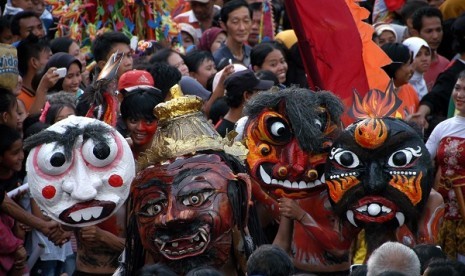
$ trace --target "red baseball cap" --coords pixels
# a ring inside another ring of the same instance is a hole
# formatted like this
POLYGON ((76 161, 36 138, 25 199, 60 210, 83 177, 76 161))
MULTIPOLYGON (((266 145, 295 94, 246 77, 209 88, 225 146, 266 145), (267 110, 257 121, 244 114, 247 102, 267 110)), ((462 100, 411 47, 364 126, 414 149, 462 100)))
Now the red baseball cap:
POLYGON ((154 86, 154 82, 153 78, 150 73, 144 70, 133 70, 125 72, 119 79, 118 84, 118 90, 120 91, 124 89, 124 90, 128 90, 128 88, 136 88, 134 87, 143 88, 153 88, 154 86))

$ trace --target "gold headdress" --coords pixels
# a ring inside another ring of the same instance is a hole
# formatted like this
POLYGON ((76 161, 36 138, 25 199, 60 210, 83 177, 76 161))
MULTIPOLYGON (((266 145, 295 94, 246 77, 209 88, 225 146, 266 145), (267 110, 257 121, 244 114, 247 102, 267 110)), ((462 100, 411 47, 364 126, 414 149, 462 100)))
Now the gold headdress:
POLYGON ((236 157, 241 161, 245 160, 248 151, 241 143, 229 138, 222 138, 217 132, 201 111, 203 103, 201 99, 195 96, 183 95, 179 85, 175 85, 170 90, 171 100, 157 105, 154 109, 154 114, 159 120, 158 127, 151 146, 138 160, 140 170, 147 167, 147 166, 185 155, 192 154, 198 151, 209 150, 222 151, 236 157))

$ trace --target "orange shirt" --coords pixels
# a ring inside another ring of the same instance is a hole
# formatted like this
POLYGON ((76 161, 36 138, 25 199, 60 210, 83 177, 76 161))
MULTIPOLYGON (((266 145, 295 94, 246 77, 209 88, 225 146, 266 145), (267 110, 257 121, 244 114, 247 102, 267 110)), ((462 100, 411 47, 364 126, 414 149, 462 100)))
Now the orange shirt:
POLYGON ((396 117, 400 117, 405 119, 407 116, 416 112, 419 106, 419 99, 415 89, 411 84, 406 84, 401 86, 400 86, 397 91, 397 95, 402 101, 402 105, 398 108, 397 112, 396 117))
POLYGON ((27 111, 29 111, 33 104, 35 100, 35 92, 30 90, 27 88, 23 86, 21 89, 21 92, 18 98, 23 101, 24 104, 27 111))

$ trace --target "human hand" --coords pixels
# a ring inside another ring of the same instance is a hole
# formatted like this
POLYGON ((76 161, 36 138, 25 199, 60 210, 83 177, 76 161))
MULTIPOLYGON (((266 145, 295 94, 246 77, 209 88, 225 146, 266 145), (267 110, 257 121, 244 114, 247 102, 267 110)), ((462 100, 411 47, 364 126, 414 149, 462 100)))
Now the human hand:
POLYGON ((30 232, 32 230, 32 226, 31 228, 30 226, 20 222, 16 222, 18 223, 18 227, 22 230, 26 232, 30 232))
POLYGON ((47 70, 47 71, 43 76, 40 82, 37 90, 41 89, 48 90, 54 86, 58 81, 60 78, 59 74, 54 71, 58 68, 54 67, 52 67, 47 70))
POLYGON ((406 121, 416 123, 419 127, 424 129, 428 128, 428 123, 426 119, 426 115, 422 113, 418 112, 408 116, 406 119, 406 121))
POLYGON ((67 231, 63 230, 58 222, 50 220, 51 221, 45 221, 43 222, 43 226, 39 229, 38 230, 42 232, 45 236, 57 246, 60 246, 67 242, 70 238, 72 233, 67 231))
POLYGON ((297 203, 296 201, 288 198, 279 198, 278 201, 279 209, 281 216, 287 217, 287 218, 299 221, 301 221, 304 217, 306 213, 297 203))
POLYGON ((101 231, 99 227, 95 226, 85 226, 87 227, 83 227, 79 230, 79 234, 83 242, 88 243, 95 243, 100 241, 101 233, 101 231))
POLYGON ((234 65, 232 64, 228 64, 230 65, 225 66, 220 77, 220 82, 223 83, 226 79, 228 77, 232 74, 235 73, 234 65))
POLYGON ((16 250, 14 253, 14 257, 15 261, 14 266, 16 270, 21 270, 25 268, 26 267, 27 253, 23 245, 20 245, 16 250))

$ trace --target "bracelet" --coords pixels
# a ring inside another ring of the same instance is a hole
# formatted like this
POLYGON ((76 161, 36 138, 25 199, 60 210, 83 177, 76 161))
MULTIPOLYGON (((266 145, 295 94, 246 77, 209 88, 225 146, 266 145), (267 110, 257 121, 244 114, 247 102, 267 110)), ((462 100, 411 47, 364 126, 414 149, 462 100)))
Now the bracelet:
POLYGON ((303 213, 303 214, 299 220, 297 221, 301 222, 303 218, 304 218, 306 213, 303 213))

